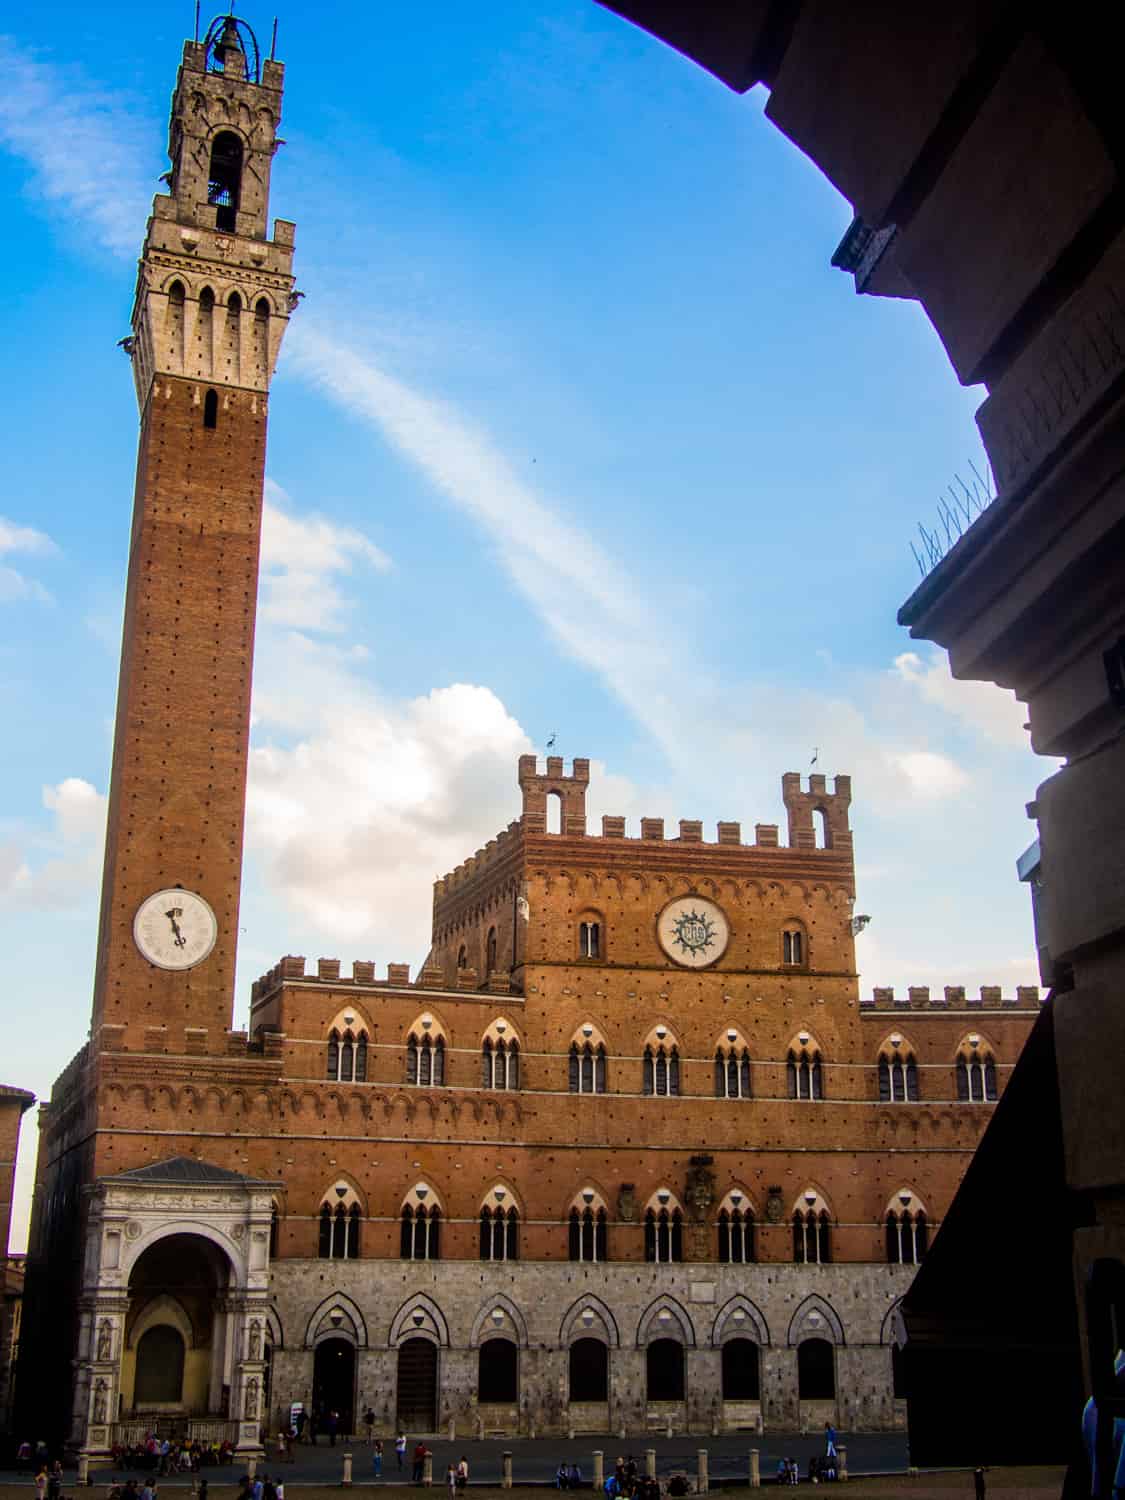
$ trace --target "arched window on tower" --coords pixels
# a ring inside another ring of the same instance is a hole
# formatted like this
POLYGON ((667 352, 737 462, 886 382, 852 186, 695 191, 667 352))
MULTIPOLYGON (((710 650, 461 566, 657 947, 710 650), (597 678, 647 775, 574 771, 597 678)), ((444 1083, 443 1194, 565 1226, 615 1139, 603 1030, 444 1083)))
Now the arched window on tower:
POLYGON ((440 1237, 441 1209, 428 1183, 420 1182, 413 1187, 403 1204, 401 1212, 400 1252, 402 1259, 421 1260, 435 1260, 440 1258, 440 1237))
POLYGON ((608 1217, 604 1200, 593 1187, 588 1186, 579 1193, 572 1202, 569 1215, 569 1257, 571 1261, 595 1263, 603 1263, 608 1259, 607 1238, 608 1217))
POLYGON ((578 956, 580 960, 595 961, 604 958, 604 923, 599 913, 585 913, 578 922, 578 956))
POLYGON ((661 1188, 652 1196, 646 1209, 644 1224, 645 1261, 657 1263, 677 1263, 683 1260, 682 1230, 683 1220, 682 1210, 668 1188, 661 1188))
POLYGON ((572 1041, 569 1052, 568 1085, 571 1093, 606 1093, 606 1049, 603 1040, 592 1024, 587 1021, 572 1041))
POLYGON ((491 927, 488 931, 486 943, 486 966, 485 971, 486 977, 496 971, 497 965, 497 959, 498 945, 496 927, 491 927))
POLYGON ((747 1099, 751 1097, 750 1053, 744 1039, 735 1028, 729 1028, 717 1044, 714 1063, 714 1083, 716 1098, 747 1099))
POLYGON ((208 203, 216 208, 216 228, 221 231, 232 232, 236 231, 243 161, 243 147, 240 138, 231 131, 222 131, 216 135, 212 144, 208 186, 208 203))
POLYGON ((996 1063, 991 1049, 979 1036, 971 1035, 963 1040, 958 1051, 956 1066, 957 1099, 962 1102, 983 1102, 994 1101, 998 1096, 996 1063))
POLYGON ((793 1260, 802 1264, 828 1264, 831 1259, 831 1220, 827 1205, 816 1190, 810 1187, 797 1202, 793 1215, 793 1260))
POLYGON ((756 1259, 754 1234, 755 1218, 748 1199, 741 1189, 732 1189, 723 1200, 718 1214, 718 1258, 720 1262, 736 1264, 751 1263, 756 1259))
POLYGON ((885 1219, 887 1261, 891 1264, 919 1265, 924 1257, 928 1243, 928 1225, 926 1213, 921 1203, 909 1188, 905 1188, 889 1202, 885 1219))
POLYGON ((808 1033, 802 1032, 790 1046, 787 1057, 787 1090, 789 1099, 818 1100, 823 1098, 823 1072, 819 1047, 810 1037, 808 1033))
POLYGON ((206 393, 204 400, 203 419, 203 426, 208 429, 217 429, 218 405, 218 395, 214 389, 209 389, 206 393))
POLYGON ((878 1060, 878 1078, 879 1098, 881 1102, 916 1102, 919 1098, 918 1067, 912 1047, 900 1035, 894 1034, 881 1047, 878 1060))

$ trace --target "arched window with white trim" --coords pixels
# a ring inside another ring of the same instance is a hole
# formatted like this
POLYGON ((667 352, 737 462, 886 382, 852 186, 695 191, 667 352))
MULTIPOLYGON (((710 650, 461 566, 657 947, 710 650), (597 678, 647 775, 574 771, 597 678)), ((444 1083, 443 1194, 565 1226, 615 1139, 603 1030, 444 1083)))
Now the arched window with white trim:
POLYGON ((488 1089, 517 1090, 520 1086, 520 1044, 511 1025, 505 1018, 497 1018, 488 1029, 482 1041, 482 1087, 488 1089))
POLYGON ((646 1040, 642 1055, 642 1091, 646 1096, 663 1097, 679 1096, 680 1092, 680 1056, 677 1041, 667 1026, 661 1023, 652 1030, 646 1040))
POLYGON ((740 1187, 729 1191, 721 1202, 717 1218, 718 1238, 718 1261, 725 1264, 748 1264, 755 1261, 755 1216, 747 1195, 740 1187))
POLYGON ((578 949, 578 959, 586 961, 598 961, 605 957, 605 922, 600 912, 588 911, 580 915, 577 925, 578 949))
POLYGON ((578 1193, 572 1201, 569 1213, 569 1259, 576 1262, 603 1263, 608 1259, 607 1229, 608 1217, 605 1201, 595 1188, 587 1186, 578 1193))
POLYGON ((483 1261, 512 1261, 519 1258, 519 1212, 509 1189, 502 1185, 496 1185, 488 1195, 480 1208, 480 1225, 479 1258, 483 1261))
POLYGON ((571 1093, 606 1093, 606 1048, 604 1039, 592 1022, 585 1022, 571 1041, 568 1059, 568 1086, 571 1093))
POLYGON ((805 967, 808 963, 808 940, 804 925, 795 919, 790 919, 781 929, 781 962, 784 967, 805 967))
POLYGON ((818 1100, 823 1098, 823 1071, 819 1045, 808 1032, 802 1031, 789 1047, 786 1064, 788 1097, 792 1099, 818 1100))
POLYGON ((683 1210, 669 1188, 660 1188, 653 1195, 646 1208, 644 1219, 645 1261, 653 1263, 677 1263, 683 1261, 683 1210))
POLYGON ((422 1016, 411 1029, 406 1042, 406 1084, 422 1087, 439 1087, 445 1084, 445 1062, 446 1042, 443 1032, 433 1017, 427 1014, 422 1016))
POLYGON ((956 1085, 957 1099, 961 1102, 993 1102, 998 1098, 997 1071, 995 1058, 991 1048, 979 1035, 971 1034, 960 1043, 956 1061, 956 1085))
POLYGON ((918 1070, 914 1049, 899 1033, 893 1033, 881 1046, 878 1058, 878 1082, 879 1098, 881 1102, 918 1102, 919 1096, 918 1070))
POLYGON ((345 1180, 339 1180, 323 1196, 318 1216, 318 1257, 322 1259, 357 1259, 360 1253, 360 1225, 363 1214, 361 1202, 353 1186, 345 1180))
POLYGON ((409 1260, 435 1260, 440 1258, 440 1234, 442 1214, 436 1195, 426 1182, 418 1182, 407 1195, 401 1208, 400 1249, 401 1258, 409 1260))
POLYGON ((928 1219, 923 1205, 911 1189, 905 1187, 889 1201, 885 1216, 886 1256, 889 1264, 919 1265, 924 1257, 928 1244, 928 1219))
POLYGON ((742 1034, 732 1026, 722 1036, 716 1046, 714 1065, 714 1084, 716 1097, 731 1099, 749 1099, 751 1095, 751 1066, 750 1051, 742 1034))
POLYGON ((828 1264, 831 1260, 831 1215, 827 1204, 816 1189, 810 1186, 796 1202, 793 1212, 793 1259, 797 1264, 828 1264))
POLYGON ((342 1031, 335 1024, 329 1033, 326 1074, 329 1080, 341 1082, 365 1082, 367 1075, 368 1036, 366 1030, 347 1027, 342 1031))

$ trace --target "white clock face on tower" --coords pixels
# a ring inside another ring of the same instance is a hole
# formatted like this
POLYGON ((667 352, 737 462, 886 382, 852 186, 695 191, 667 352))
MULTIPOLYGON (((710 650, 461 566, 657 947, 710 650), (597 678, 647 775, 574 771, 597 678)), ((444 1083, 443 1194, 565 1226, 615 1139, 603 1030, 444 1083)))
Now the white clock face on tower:
POLYGON ((703 968, 715 962, 723 955, 729 940, 729 925, 721 908, 707 899, 692 894, 673 900, 664 908, 657 920, 657 935, 664 952, 678 965, 690 968, 703 968))
POLYGON ((160 890, 146 898, 137 911, 133 926, 134 939, 143 957, 154 966, 169 970, 185 970, 199 964, 212 952, 217 936, 217 921, 209 904, 199 894, 180 888, 160 890))

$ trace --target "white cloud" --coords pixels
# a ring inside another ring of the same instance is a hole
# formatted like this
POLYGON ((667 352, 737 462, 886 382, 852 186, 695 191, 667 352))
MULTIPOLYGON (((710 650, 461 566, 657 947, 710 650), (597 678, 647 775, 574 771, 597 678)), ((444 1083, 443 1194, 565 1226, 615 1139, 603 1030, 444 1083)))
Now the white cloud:
MULTIPOLYGON (((43 556, 54 554, 58 549, 46 534, 31 527, 18 524, 0 516, 0 558, 9 553, 43 556)), ((0 604, 31 598, 39 602, 51 602, 51 595, 42 584, 6 564, 0 564, 0 604)))
POLYGON ((1026 707, 1009 691, 987 682, 957 680, 952 675, 948 659, 943 652, 930 652, 927 661, 912 650, 895 657, 892 673, 917 692, 924 702, 937 707, 960 720, 965 726, 996 744, 1014 748, 1027 748, 1028 738, 1023 726, 1027 716, 1026 707))
POLYGON ((966 785, 969 779, 965 771, 949 757, 936 752, 916 750, 892 756, 891 761, 897 765, 905 776, 913 792, 924 798, 942 798, 952 796, 966 785))
POLYGON ((89 783, 73 777, 42 789, 42 804, 52 816, 50 829, 44 834, 27 836, 22 842, 10 841, 0 850, 0 904, 44 911, 65 910, 96 902, 100 885, 107 799, 89 783))
POLYGON ((360 532, 315 514, 301 516, 293 513, 287 493, 272 480, 267 480, 262 529, 260 616, 261 623, 301 630, 336 632, 343 630, 345 618, 352 606, 338 587, 337 575, 350 576, 358 564, 383 573, 392 566, 389 557, 360 532))
POLYGON ((51 205, 58 205, 70 221, 86 220, 101 245, 118 256, 134 257, 139 226, 144 224, 155 185, 157 155, 152 155, 151 179, 145 168, 149 142, 158 143, 149 122, 132 113, 119 96, 94 88, 78 71, 38 60, 6 38, 0 36, 0 75, 5 79, 0 95, 0 144, 29 163, 35 171, 35 193, 51 205))

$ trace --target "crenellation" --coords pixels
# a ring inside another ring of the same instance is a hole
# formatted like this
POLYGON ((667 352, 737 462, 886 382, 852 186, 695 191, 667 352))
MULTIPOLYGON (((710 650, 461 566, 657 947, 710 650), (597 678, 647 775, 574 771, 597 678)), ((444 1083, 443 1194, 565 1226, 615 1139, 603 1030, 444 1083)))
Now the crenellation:
POLYGON ((641 818, 641 840, 662 841, 664 837, 664 818, 641 818))
POLYGON ((741 823, 737 821, 720 821, 717 825, 717 842, 721 845, 741 845, 741 823))
POLYGON ((406 963, 387 963, 387 983, 393 987, 407 987, 410 983, 410 965, 406 963))
POLYGON ((679 824, 679 842, 703 843, 703 826, 701 821, 680 819, 679 824))
POLYGON ((909 986, 906 997, 896 995, 894 987, 875 987, 869 996, 860 996, 859 1005, 862 1010, 931 1010, 941 1012, 970 1009, 1016 1010, 1022 1012, 1037 1010, 1043 1002, 1039 986, 1017 986, 1015 995, 1003 996, 1001 986, 981 986, 978 995, 967 995, 965 986, 946 986, 938 993, 933 993, 929 986, 909 986))
POLYGON ((375 983, 375 962, 370 960, 353 960, 353 983, 357 984, 368 985, 375 983))
POLYGON ((911 986, 908 991, 909 997, 909 1003, 912 1008, 920 1008, 930 1004, 930 986, 911 986))
POLYGON ((317 979, 324 981, 338 981, 340 976, 340 960, 336 958, 320 958, 317 962, 317 979))
POLYGON ((602 815, 602 838, 624 839, 626 835, 626 818, 622 816, 602 815))
POLYGON ((779 825, 758 823, 755 827, 755 846, 769 848, 779 848, 779 825))

